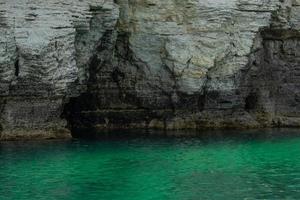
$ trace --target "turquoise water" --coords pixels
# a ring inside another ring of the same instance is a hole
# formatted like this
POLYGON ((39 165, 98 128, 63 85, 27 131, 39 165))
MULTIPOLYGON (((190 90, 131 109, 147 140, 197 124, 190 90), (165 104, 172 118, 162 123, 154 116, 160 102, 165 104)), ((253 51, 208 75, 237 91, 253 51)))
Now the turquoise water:
POLYGON ((87 140, 28 142, 6 142, 0 143, 0 200, 54 199, 81 200, 176 200, 224 199, 300 199, 300 134, 296 131, 287 131, 280 131, 234 132, 220 132, 205 134, 198 137, 130 137, 87 140))

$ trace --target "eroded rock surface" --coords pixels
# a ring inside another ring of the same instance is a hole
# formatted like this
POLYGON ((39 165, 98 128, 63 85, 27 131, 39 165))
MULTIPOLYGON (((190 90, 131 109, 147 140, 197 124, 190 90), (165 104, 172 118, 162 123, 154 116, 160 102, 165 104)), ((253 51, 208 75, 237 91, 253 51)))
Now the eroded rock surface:
POLYGON ((103 32, 114 27, 118 16, 118 9, 111 1, 91 0, 87 1, 71 0, 53 0, 49 1, 39 0, 1 0, 0 13, 0 84, 1 118, 2 138, 37 137, 44 137, 48 138, 57 137, 66 137, 70 136, 70 131, 66 128, 67 122, 61 116, 65 102, 70 96, 77 96, 82 87, 85 77, 84 63, 91 55, 92 47, 103 32), (87 40, 87 49, 81 46, 81 39, 80 35, 85 32, 89 32, 91 36, 87 40), (91 28, 91 20, 95 16, 101 18, 95 27, 99 30, 96 31, 91 28))
POLYGON ((71 0, 67 1, 57 0, 46 1, 26 0, 0 2, 0 76, 2 137, 24 130, 41 132, 51 130, 53 135, 68 127, 75 135, 87 129, 159 128, 163 129, 236 127, 241 128, 283 126, 300 126, 300 72, 300 2, 296 0, 132 0, 91 0, 87 1, 71 0))

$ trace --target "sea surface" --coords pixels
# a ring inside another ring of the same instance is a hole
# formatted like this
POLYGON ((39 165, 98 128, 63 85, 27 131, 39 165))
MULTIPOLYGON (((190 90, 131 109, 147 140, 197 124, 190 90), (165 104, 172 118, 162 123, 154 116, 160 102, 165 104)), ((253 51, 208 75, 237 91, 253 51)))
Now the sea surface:
POLYGON ((96 137, 89 139, 78 139, 61 141, 51 140, 47 141, 15 142, 0 142, 0 200, 122 200, 198 200, 207 199, 211 200, 252 199, 300 199, 300 130, 282 129, 274 130, 240 131, 220 131, 200 132, 187 137, 169 134, 161 136, 151 134, 142 136, 138 135, 126 135, 110 137, 96 137))

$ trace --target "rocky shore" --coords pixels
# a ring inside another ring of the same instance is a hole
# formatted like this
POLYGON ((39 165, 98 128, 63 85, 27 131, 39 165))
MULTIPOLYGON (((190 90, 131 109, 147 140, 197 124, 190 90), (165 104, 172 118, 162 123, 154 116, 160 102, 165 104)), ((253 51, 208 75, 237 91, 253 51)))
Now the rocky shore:
POLYGON ((300 0, 121 0, 0 0, 0 140, 32 138, 63 138, 70 137, 71 133, 80 134, 87 130, 105 130, 147 128, 173 130, 181 129, 226 128, 300 127, 300 0))

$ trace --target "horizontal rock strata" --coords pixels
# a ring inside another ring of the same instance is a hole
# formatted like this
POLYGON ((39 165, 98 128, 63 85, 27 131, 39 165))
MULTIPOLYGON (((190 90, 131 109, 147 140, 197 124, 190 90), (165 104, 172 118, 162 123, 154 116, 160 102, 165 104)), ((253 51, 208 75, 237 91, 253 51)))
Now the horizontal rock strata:
POLYGON ((61 117, 65 104, 68 98, 74 96, 78 96, 79 92, 85 87, 84 83, 87 70, 84 65, 91 56, 93 50, 92 46, 97 42, 97 37, 101 37, 102 32, 114 28, 118 14, 117 6, 110 1, 92 0, 87 1, 71 0, 53 0, 49 1, 39 0, 1 0, 0 7, 0 80, 1 131, 2 138, 7 139, 11 139, 23 137, 27 138, 34 137, 52 138, 63 137, 70 137, 70 132, 67 128, 67 121, 61 117), (88 48, 81 46, 81 41, 80 34, 90 32, 88 48), (96 15, 100 19, 100 23, 96 25, 98 30, 96 31, 91 29, 91 19, 96 15))
POLYGON ((67 136, 70 129, 76 136, 87 130, 146 128, 173 129, 223 128, 294 127, 300 126, 300 53, 300 2, 296 0, 169 0, 90 0, 86 1, 72 0, 65 1, 59 0, 40 1, 36 0, 0 0, 0 94, 2 138, 43 135, 47 138, 67 136))

